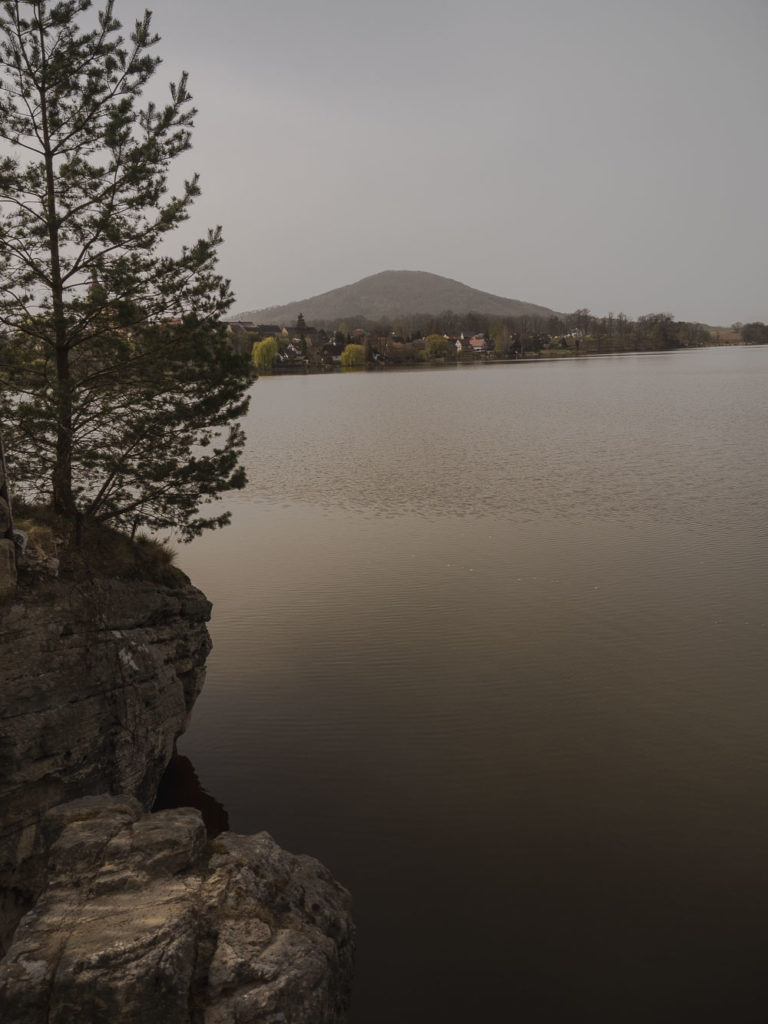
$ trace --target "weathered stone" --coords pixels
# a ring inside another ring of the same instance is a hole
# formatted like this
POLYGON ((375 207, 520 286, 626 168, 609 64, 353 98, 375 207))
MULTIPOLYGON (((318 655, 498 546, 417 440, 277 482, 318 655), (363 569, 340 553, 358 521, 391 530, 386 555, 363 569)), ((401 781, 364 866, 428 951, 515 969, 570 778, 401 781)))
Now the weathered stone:
POLYGON ((341 1024, 345 1019, 352 973, 352 933, 348 895, 316 860, 286 854, 264 832, 251 838, 226 833, 209 845, 199 812, 181 809, 145 814, 202 684, 210 642, 205 625, 211 605, 190 585, 177 589, 146 583, 97 580, 84 585, 57 581, 21 585, 13 598, 0 603, 0 952, 11 944, 0 966, 0 1020, 5 1024, 300 1024, 341 1024))
POLYGON ((193 1024, 262 1024, 283 1021, 293 1024, 339 1024, 345 1019, 352 974, 352 933, 348 895, 314 859, 286 854, 265 832, 251 838, 227 833, 206 846, 199 812, 185 809, 144 816, 125 800, 102 798, 100 803, 65 805, 45 821, 52 842, 50 883, 38 903, 19 925, 11 949, 0 967, 0 1018, 6 1024, 100 1024, 118 1020, 123 1024, 193 1024), (103 889, 99 880, 143 875, 140 888, 103 889))
POLYGON ((0 910, 0 950, 26 901, 33 899, 42 877, 40 824, 44 812, 60 803, 91 794, 126 793, 149 805, 204 680, 204 664, 211 645, 206 625, 211 606, 202 594, 190 585, 175 589, 150 583, 103 580, 85 584, 55 582, 19 590, 14 601, 0 605, 0 673, 3 681, 0 702, 0 889, 5 894, 0 910))

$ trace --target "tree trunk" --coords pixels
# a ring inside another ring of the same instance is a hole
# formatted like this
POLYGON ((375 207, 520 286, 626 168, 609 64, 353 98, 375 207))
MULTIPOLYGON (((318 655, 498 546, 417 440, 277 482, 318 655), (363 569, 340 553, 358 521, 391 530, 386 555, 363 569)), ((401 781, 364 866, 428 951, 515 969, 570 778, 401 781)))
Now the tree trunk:
POLYGON ((56 357, 56 388, 54 397, 56 412, 56 458, 52 482, 54 512, 68 518, 74 518, 76 510, 72 486, 72 449, 73 405, 69 361, 69 349, 63 297, 64 292, 61 268, 53 150, 49 130, 45 58, 45 36, 42 17, 39 22, 40 45, 43 58, 42 82, 39 89, 42 138, 46 177, 46 211, 50 260, 50 290, 52 303, 54 344, 56 357))
POLYGON ((72 397, 70 385, 68 351, 57 346, 56 353, 57 381, 56 398, 57 420, 56 455, 52 484, 54 510, 57 514, 70 518, 74 517, 76 511, 72 487, 72 397))

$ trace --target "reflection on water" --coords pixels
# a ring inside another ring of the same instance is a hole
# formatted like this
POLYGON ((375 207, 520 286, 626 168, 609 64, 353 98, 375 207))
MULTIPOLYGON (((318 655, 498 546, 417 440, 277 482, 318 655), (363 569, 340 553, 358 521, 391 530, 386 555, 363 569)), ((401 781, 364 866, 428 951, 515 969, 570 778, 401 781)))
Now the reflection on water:
POLYGON ((174 754, 161 780, 153 809, 157 811, 181 807, 192 807, 200 810, 209 837, 214 837, 229 830, 229 817, 225 807, 202 787, 193 765, 189 758, 178 754, 174 754))
POLYGON ((259 502, 308 502, 335 512, 342 508, 369 515, 424 515, 499 516, 521 522, 553 518, 604 519, 630 515, 634 521, 664 518, 707 525, 729 525, 731 486, 739 483, 741 516, 762 521, 766 484, 766 461, 763 446, 750 444, 751 430, 767 428, 765 352, 753 348, 558 361, 536 365, 460 368, 450 372, 423 372, 266 379, 256 384, 248 427, 252 442, 249 499, 259 502))
POLYGON ((181 565, 215 602, 208 681, 180 747, 195 763, 205 785, 225 799, 235 831, 269 830, 286 848, 318 855, 353 892, 359 939, 355 1024, 496 1019, 653 1022, 765 1020, 764 950, 768 945, 768 773, 766 661, 768 350, 738 349, 449 372, 313 377, 258 382, 248 423, 250 488, 234 502, 234 525, 181 551, 181 565))

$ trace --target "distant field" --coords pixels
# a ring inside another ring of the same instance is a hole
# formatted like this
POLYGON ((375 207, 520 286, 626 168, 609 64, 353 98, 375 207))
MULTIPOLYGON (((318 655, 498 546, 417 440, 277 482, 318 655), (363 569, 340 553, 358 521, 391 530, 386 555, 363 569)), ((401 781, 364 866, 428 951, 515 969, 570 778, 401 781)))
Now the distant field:
POLYGON ((714 342, 725 343, 741 343, 742 339, 739 331, 735 330, 731 327, 705 327, 714 342))

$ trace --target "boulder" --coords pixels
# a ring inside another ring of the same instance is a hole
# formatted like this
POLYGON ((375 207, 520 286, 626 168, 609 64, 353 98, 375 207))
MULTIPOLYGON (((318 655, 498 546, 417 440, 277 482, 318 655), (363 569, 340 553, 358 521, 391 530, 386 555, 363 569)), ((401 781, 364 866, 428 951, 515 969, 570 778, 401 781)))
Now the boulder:
POLYGON ((34 908, 25 916, 0 967, 0 1019, 6 1024, 101 1024, 264 1024, 281 1021, 293 1024, 339 1024, 346 1019, 352 975, 352 928, 348 894, 315 859, 284 852, 265 832, 249 837, 226 833, 208 843, 199 811, 188 809, 167 810, 148 816, 132 798, 101 797, 71 802, 52 811, 43 822, 49 869, 48 885, 34 908))

